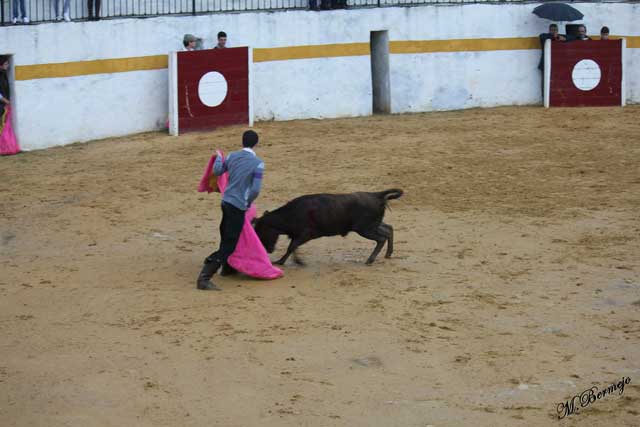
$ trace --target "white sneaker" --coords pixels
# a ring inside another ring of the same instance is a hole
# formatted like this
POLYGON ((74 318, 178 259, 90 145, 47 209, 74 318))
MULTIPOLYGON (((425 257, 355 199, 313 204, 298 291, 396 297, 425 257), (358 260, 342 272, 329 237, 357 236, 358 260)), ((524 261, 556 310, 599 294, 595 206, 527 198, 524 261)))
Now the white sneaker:
POLYGON ((64 16, 64 20, 67 22, 71 22, 70 16, 69 13, 65 13, 64 16))
POLYGON ((23 23, 25 24, 29 24, 30 21, 28 17, 24 17, 23 19, 23 23))
POLYGON ((62 21, 63 17, 62 19, 62 16, 58 15, 56 18, 56 21, 62 21))
POLYGON ((18 24, 18 18, 14 18, 16 17, 12 18, 12 22, 14 25, 18 24))

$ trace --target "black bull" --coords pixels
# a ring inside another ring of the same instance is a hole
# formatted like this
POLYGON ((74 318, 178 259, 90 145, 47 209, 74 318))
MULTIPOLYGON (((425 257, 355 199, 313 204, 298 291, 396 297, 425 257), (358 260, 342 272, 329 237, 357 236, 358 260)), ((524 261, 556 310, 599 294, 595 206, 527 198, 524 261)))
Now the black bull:
POLYGON ((382 222, 388 201, 402 196, 403 191, 399 189, 391 189, 381 192, 359 192, 348 194, 323 194, 307 195, 296 198, 272 212, 266 211, 263 216, 254 221, 255 230, 267 252, 272 253, 279 235, 287 235, 291 240, 286 253, 275 263, 283 265, 293 252, 295 262, 302 263, 295 255, 295 250, 304 243, 320 237, 340 235, 345 236, 352 230, 365 238, 376 241, 376 245, 366 263, 372 264, 387 241, 386 259, 390 257, 393 251, 393 227, 382 222))

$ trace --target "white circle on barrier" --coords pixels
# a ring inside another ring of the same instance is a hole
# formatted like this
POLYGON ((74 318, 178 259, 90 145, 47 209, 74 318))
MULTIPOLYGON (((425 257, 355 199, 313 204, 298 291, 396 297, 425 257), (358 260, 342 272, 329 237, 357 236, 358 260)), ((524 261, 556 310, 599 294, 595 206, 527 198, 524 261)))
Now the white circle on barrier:
POLYGON ((209 107, 214 107, 220 105, 226 97, 228 90, 227 82, 224 76, 220 72, 209 72, 202 76, 198 85, 198 94, 202 103, 209 107))
POLYGON ((594 61, 589 59, 585 59, 578 62, 574 67, 572 73, 572 80, 574 85, 579 89, 583 91, 588 91, 597 87, 601 79, 601 71, 599 65, 594 61))

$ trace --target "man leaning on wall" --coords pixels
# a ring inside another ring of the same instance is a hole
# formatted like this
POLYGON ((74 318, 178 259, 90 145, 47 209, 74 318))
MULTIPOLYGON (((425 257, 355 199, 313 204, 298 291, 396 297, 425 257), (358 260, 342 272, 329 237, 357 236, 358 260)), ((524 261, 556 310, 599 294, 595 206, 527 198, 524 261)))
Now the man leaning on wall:
POLYGON ((567 39, 566 35, 558 33, 558 25, 554 23, 549 25, 549 33, 540 33, 539 37, 542 53, 539 63, 538 67, 542 72, 541 86, 542 90, 542 95, 544 98, 544 53, 546 40, 559 41, 566 41, 567 39))
POLYGON ((540 70, 544 70, 544 52, 546 40, 559 41, 566 41, 567 37, 563 34, 559 34, 558 29, 558 25, 554 23, 549 25, 549 33, 541 33, 539 36, 542 51, 542 55, 540 59, 538 67, 540 70))

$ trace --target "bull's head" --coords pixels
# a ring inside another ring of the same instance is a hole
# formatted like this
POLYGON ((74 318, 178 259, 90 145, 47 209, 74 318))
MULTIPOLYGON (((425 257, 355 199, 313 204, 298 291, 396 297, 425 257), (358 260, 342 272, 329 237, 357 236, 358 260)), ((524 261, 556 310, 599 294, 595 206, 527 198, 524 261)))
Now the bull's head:
POLYGON ((261 218, 254 218, 253 222, 254 229, 266 251, 269 253, 273 253, 276 244, 280 233, 274 228, 267 224, 265 217, 270 213, 266 210, 264 214, 261 218))

